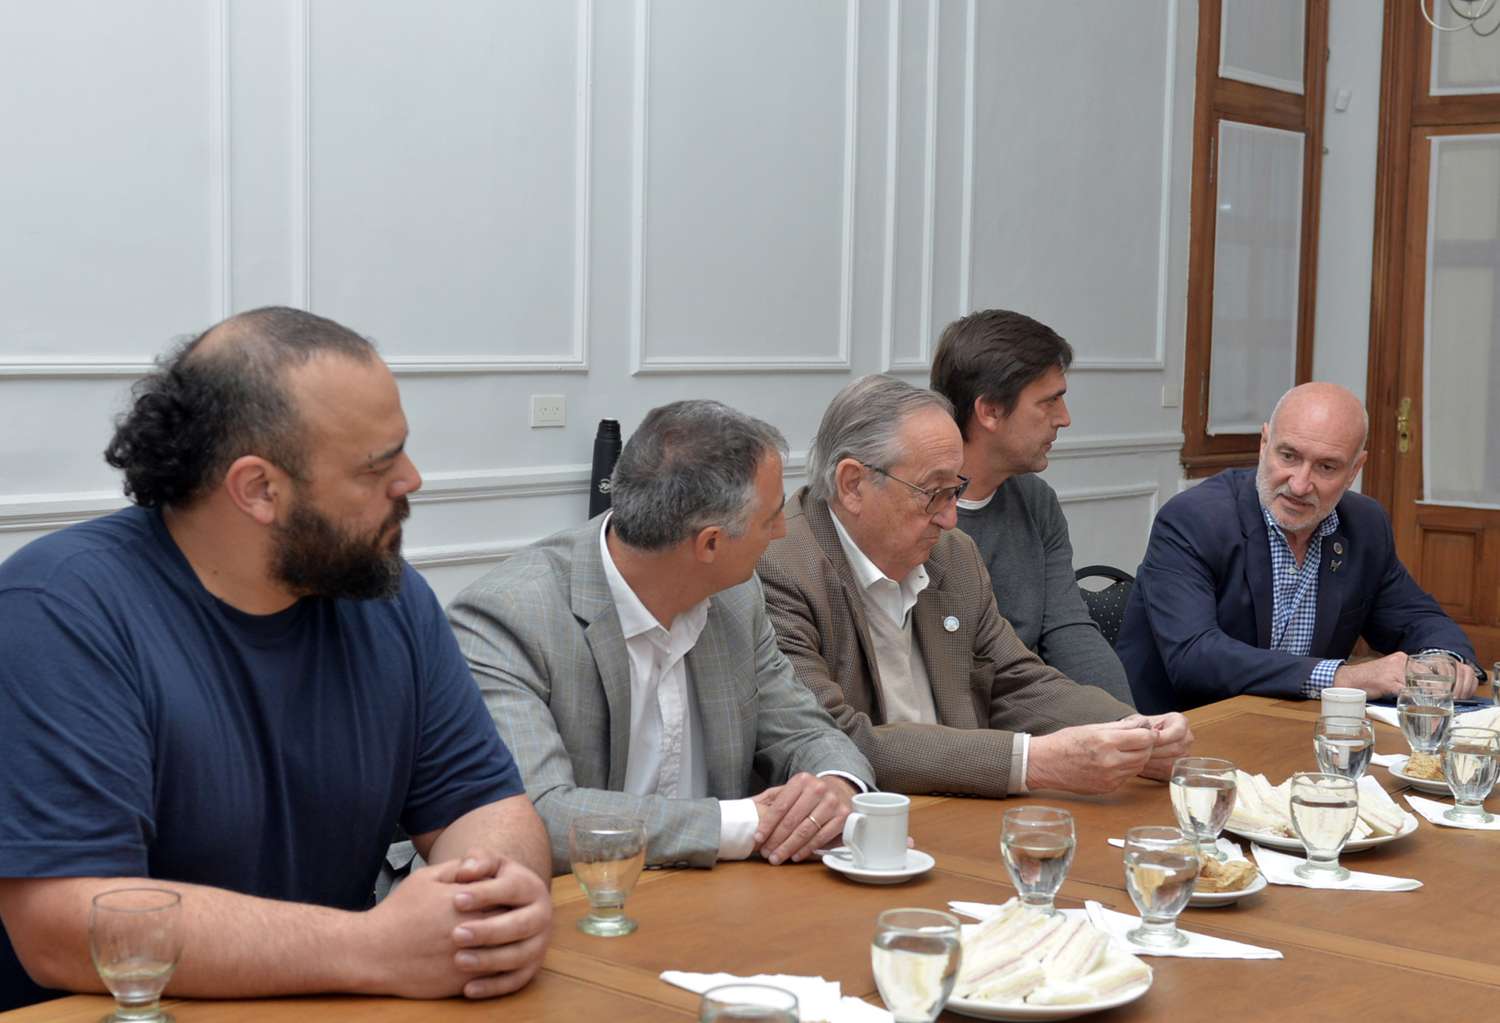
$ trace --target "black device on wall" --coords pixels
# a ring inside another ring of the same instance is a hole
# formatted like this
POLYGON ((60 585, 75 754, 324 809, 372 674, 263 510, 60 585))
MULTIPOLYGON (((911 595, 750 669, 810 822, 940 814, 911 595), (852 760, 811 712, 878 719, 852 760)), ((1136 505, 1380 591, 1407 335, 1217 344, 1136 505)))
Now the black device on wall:
POLYGON ((622 447, 619 421, 609 419, 601 419, 595 438, 590 488, 589 517, 592 518, 611 508, 610 478, 622 447))

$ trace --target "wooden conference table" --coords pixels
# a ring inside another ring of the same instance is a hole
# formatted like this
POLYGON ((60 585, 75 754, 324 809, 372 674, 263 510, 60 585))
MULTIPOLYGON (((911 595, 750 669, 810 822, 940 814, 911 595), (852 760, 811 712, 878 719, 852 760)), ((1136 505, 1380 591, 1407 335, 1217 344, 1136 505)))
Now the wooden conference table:
MULTIPOLYGON (((590 938, 574 929, 587 904, 571 877, 554 881, 555 928, 543 973, 522 992, 495 1003, 324 997, 246 1002, 174 1000, 170 1009, 180 1023, 217 1023, 235 1020, 438 1021, 501 1018, 511 1022, 586 1019, 622 1021, 694 1019, 697 996, 659 981, 661 970, 819 975, 842 982, 844 992, 879 1002, 868 959, 875 914, 894 906, 944 907, 950 898, 1000 903, 1013 894, 998 856, 1000 802, 921 796, 914 800, 910 828, 918 847, 936 856, 936 870, 901 886, 883 887, 856 884, 815 863, 774 868, 759 862, 728 864, 710 870, 647 871, 627 905, 640 930, 625 939, 590 938)), ((1426 887, 1409 893, 1335 892, 1273 886, 1230 907, 1186 910, 1180 921, 1185 928, 1279 949, 1286 958, 1273 961, 1150 958, 1156 981, 1144 998, 1093 1018, 1103 1021, 1162 1019, 1285 1020, 1327 1014, 1369 1020, 1490 1019, 1500 1006, 1500 834, 1437 827, 1424 820, 1414 835, 1347 858, 1358 869, 1420 878, 1426 887)), ((1293 771, 1314 769, 1311 735, 1317 704, 1239 697, 1190 712, 1198 754, 1224 757, 1277 783, 1293 771)), ((1172 822, 1166 786, 1137 779, 1112 796, 1014 800, 1069 805, 1077 821, 1078 851, 1058 904, 1073 907, 1088 898, 1133 914, 1124 886, 1120 851, 1104 841, 1137 824, 1172 822)), ((95 1023, 113 1004, 107 999, 80 995, 0 1015, 8 1023, 95 1023)), ((1399 731, 1376 724, 1378 752, 1404 752, 1399 731)), ((1392 792, 1401 787, 1383 768, 1370 770, 1392 792)))

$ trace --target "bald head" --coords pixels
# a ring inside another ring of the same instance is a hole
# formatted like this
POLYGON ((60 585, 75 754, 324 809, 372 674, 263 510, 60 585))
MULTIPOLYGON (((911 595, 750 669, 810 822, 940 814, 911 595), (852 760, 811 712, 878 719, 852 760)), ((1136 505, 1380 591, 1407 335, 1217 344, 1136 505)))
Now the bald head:
POLYGON ((1293 388, 1280 399, 1262 433, 1256 486, 1262 504, 1286 534, 1305 537, 1328 517, 1353 482, 1365 460, 1364 448, 1368 431, 1368 418, 1359 400, 1347 389, 1330 383, 1312 382, 1293 388))

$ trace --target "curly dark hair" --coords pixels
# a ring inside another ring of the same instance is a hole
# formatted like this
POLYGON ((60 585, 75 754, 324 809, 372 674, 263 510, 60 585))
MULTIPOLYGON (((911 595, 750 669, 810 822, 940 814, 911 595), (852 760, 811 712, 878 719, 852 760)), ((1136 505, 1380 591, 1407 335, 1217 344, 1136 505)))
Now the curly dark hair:
POLYGON ((975 400, 981 397, 997 403, 1006 416, 1015 410, 1022 390, 1052 368, 1069 369, 1073 356, 1071 345, 1048 326, 1019 312, 997 309, 976 311, 949 324, 940 335, 931 370, 930 387, 950 399, 958 426, 965 439, 975 400))
POLYGON ((363 361, 376 357, 372 343, 334 321, 291 307, 266 307, 237 315, 180 344, 157 360, 157 369, 135 384, 129 409, 116 420, 115 432, 103 455, 108 464, 124 472, 124 494, 138 505, 152 507, 189 505, 209 491, 237 458, 250 453, 262 456, 298 480, 305 476, 306 450, 299 414, 286 387, 285 371, 322 354, 337 354, 363 361))

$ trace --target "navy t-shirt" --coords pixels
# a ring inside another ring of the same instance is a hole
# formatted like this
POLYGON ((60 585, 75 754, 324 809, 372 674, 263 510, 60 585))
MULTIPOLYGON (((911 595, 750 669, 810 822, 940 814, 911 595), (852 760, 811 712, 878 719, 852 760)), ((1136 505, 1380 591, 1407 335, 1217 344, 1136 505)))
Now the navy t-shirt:
MULTIPOLYGON (((0 564, 0 877, 143 876, 215 886, 251 895, 356 910, 368 907, 386 846, 399 825, 410 835, 438 829, 475 808, 525 791, 517 769, 496 731, 439 606, 426 582, 407 565, 397 598, 365 601, 304 598, 283 612, 260 617, 239 612, 205 591, 156 511, 132 508, 43 537, 0 564)), ((0 1010, 26 1004, 47 994, 28 979, 5 934, 0 949, 0 1010)))

